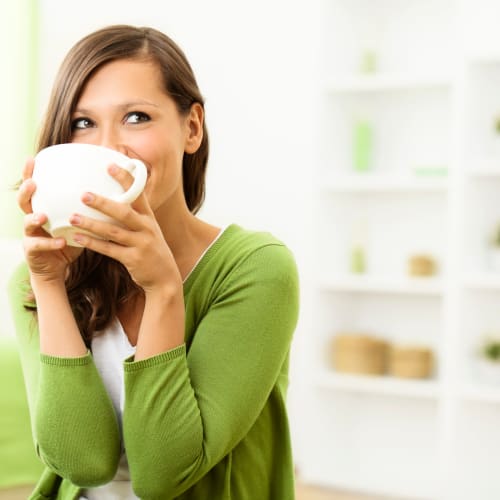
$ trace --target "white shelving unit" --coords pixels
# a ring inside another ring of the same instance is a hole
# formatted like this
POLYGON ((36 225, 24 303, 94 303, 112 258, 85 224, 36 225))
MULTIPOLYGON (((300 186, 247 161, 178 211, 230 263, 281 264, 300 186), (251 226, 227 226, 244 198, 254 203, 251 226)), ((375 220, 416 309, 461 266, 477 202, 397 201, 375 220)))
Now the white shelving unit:
POLYGON ((308 441, 298 466, 305 481, 401 499, 492 500, 500 499, 500 486, 496 480, 495 464, 500 463, 500 386, 480 378, 477 366, 477 346, 485 332, 500 332, 500 272, 494 273, 489 265, 488 235, 500 216, 500 137, 493 133, 493 118, 500 113, 500 33, 492 19, 500 19, 500 4, 489 0, 321 0, 322 57, 320 163, 317 170, 315 321, 307 355, 310 371, 308 395, 308 441), (334 372, 331 361, 331 341, 337 332, 371 332, 395 344, 414 343, 432 347, 437 362, 431 379, 407 380, 386 376, 360 376, 334 372), (372 143, 367 171, 356 171, 353 159, 354 126, 358 122, 369 123, 372 143), (409 256, 422 253, 433 255, 439 272, 432 278, 408 278, 407 268, 409 256), (366 253, 367 271, 360 276, 349 273, 351 248, 361 240, 366 253), (368 74, 362 71, 363 64, 375 70, 368 74))

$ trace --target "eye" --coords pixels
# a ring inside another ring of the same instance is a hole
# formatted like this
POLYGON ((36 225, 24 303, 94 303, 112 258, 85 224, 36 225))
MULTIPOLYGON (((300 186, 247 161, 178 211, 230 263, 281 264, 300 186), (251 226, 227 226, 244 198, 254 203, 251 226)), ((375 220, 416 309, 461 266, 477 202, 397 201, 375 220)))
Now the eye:
POLYGON ((148 114, 141 112, 136 111, 128 113, 125 117, 125 123, 136 124, 150 121, 150 117, 148 114))
POLYGON ((86 129, 94 126, 94 123, 90 119, 83 117, 79 117, 81 118, 74 119, 71 124, 72 131, 73 130, 86 129))

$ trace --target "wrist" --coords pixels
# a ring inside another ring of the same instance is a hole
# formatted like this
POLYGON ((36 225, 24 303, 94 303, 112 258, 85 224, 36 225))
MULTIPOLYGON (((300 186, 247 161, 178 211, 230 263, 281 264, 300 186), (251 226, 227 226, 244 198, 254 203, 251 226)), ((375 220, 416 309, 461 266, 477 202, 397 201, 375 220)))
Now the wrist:
POLYGON ((64 277, 60 277, 41 275, 30 273, 30 283, 32 288, 35 293, 44 289, 65 289, 65 282, 64 277))
POLYGON ((171 284, 145 291, 145 304, 136 347, 135 361, 145 359, 177 347, 184 342, 185 318, 185 309, 182 282, 179 286, 171 284))
POLYGON ((144 290, 146 302, 157 303, 169 303, 177 301, 179 298, 183 300, 183 290, 182 283, 173 283, 169 282, 164 284, 148 288, 144 290))

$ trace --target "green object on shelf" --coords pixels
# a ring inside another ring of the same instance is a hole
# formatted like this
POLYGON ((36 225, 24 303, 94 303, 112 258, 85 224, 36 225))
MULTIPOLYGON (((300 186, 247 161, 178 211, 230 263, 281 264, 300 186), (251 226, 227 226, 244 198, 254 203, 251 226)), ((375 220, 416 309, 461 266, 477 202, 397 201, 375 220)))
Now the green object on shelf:
POLYGON ((371 168, 372 156, 372 127, 370 123, 365 121, 359 121, 354 125, 353 138, 353 165, 355 170, 360 171, 366 171, 371 168))
POLYGON ((360 246, 356 246, 352 248, 351 255, 351 263, 350 261, 351 272, 358 274, 366 273, 366 262, 364 249, 360 246))
POLYGON ((366 50, 361 54, 360 67, 360 72, 366 74, 370 74, 376 72, 377 66, 377 56, 374 50, 366 50))
POLYGON ((418 166, 414 168, 414 173, 418 176, 441 176, 443 177, 448 175, 448 167, 444 165, 431 165, 427 166, 418 166))

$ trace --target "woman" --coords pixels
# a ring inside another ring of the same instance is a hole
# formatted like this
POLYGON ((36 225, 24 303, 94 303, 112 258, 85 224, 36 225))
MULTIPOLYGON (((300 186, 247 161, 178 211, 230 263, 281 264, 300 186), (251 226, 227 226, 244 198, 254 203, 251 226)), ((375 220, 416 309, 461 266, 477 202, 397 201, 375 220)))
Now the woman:
MULTIPOLYGON (((37 187, 31 177, 34 161, 27 161, 17 201, 25 214, 24 243, 27 266, 21 267, 11 281, 11 294, 30 406, 36 450, 47 468, 31 498, 82 499, 183 499, 284 500, 294 498, 292 459, 285 404, 289 350, 298 312, 297 271, 288 248, 267 233, 250 232, 234 224, 222 230, 195 217, 203 201, 208 147, 203 102, 191 69, 182 51, 165 35, 153 29, 113 25, 86 36, 70 50, 58 74, 41 131, 38 150, 57 143, 78 142, 103 145, 144 161, 149 172, 145 191, 130 208, 88 192, 82 195, 83 202, 121 222, 121 228, 74 214, 70 223, 99 237, 79 236, 83 248, 68 247, 63 239, 51 238, 42 228, 47 216, 32 212, 30 199, 37 187)), ((112 165, 108 172, 126 188, 132 182, 129 173, 112 165)))

